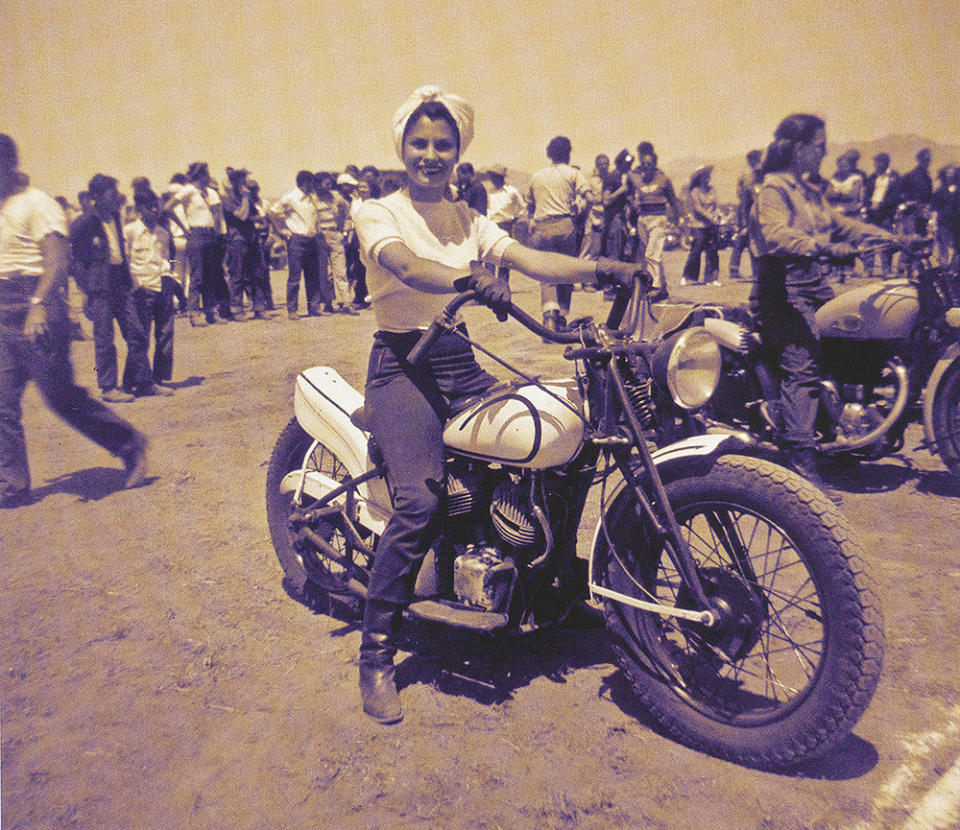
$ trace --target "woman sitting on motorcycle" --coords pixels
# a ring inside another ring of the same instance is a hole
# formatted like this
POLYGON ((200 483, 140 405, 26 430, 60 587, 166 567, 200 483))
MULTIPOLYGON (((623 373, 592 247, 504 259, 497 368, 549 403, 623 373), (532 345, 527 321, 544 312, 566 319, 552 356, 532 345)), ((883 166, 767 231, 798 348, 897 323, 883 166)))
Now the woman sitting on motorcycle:
POLYGON ((764 343, 778 357, 781 371, 781 409, 788 460, 796 470, 836 498, 837 494, 824 487, 817 470, 813 450, 815 442, 814 426, 818 408, 820 372, 818 365, 819 339, 813 313, 834 294, 825 282, 817 258, 848 259, 857 252, 854 246, 869 243, 899 244, 900 239, 880 228, 845 216, 828 206, 816 182, 826 150, 825 123, 818 117, 806 114, 792 114, 780 123, 767 150, 761 173, 764 178, 753 207, 750 224, 751 246, 756 257, 757 278, 751 299, 764 343))
POLYGON ((371 432, 385 458, 394 510, 380 540, 367 594, 360 651, 360 688, 364 712, 381 723, 395 723, 403 717, 394 677, 395 640, 405 606, 411 601, 417 571, 435 535, 435 520, 444 488, 443 424, 461 401, 488 389, 496 380, 479 366, 468 343, 454 333, 442 333, 424 362, 412 366, 405 357, 445 305, 444 295, 471 288, 480 292, 485 303, 499 310, 511 299, 507 281, 495 278, 500 265, 547 283, 633 283, 639 266, 602 259, 593 261, 530 249, 513 240, 492 221, 446 196, 450 179, 473 134, 473 110, 465 101, 436 87, 421 87, 395 112, 393 124, 393 141, 407 173, 407 186, 385 197, 364 201, 354 217, 377 327, 369 363, 365 398, 371 432))

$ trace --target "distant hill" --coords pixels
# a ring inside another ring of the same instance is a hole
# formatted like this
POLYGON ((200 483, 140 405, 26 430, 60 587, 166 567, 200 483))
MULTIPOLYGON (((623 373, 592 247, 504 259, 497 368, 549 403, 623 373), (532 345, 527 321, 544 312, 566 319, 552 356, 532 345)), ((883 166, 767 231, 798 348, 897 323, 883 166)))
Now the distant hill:
MULTIPOLYGON (((829 178, 834 169, 836 157, 847 149, 856 148, 861 154, 860 166, 867 174, 873 170, 872 157, 882 151, 890 154, 892 167, 902 174, 915 166, 915 154, 923 147, 931 148, 931 175, 936 179, 937 170, 947 163, 960 164, 960 145, 939 144, 912 134, 895 134, 872 140, 864 140, 846 143, 829 143, 827 156, 821 168, 822 174, 829 178)), ((746 163, 742 155, 720 159, 712 159, 700 157, 689 157, 667 161, 662 166, 667 175, 671 177, 678 192, 687 183, 692 172, 701 164, 714 164, 712 183, 717 190, 720 201, 725 202, 735 201, 736 182, 746 163)))

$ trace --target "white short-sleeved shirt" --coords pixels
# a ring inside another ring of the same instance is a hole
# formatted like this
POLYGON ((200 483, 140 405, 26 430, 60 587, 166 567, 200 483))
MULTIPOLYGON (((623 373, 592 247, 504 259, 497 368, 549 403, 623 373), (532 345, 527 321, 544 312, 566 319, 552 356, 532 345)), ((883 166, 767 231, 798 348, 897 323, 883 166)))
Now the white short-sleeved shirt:
POLYGON ((450 299, 448 295, 423 292, 410 287, 378 263, 380 252, 390 242, 402 242, 417 256, 454 268, 468 270, 472 261, 484 261, 496 266, 506 249, 513 241, 505 231, 461 201, 414 202, 405 188, 380 199, 367 199, 354 211, 354 221, 361 251, 361 258, 367 270, 367 284, 378 327, 382 331, 401 332, 427 328, 450 299))
POLYGON ((18 274, 38 276, 43 274, 43 259, 39 244, 42 239, 52 233, 67 237, 67 221, 61 206, 53 199, 34 187, 29 186, 22 191, 14 194, 4 200, 0 214, 0 279, 18 274))

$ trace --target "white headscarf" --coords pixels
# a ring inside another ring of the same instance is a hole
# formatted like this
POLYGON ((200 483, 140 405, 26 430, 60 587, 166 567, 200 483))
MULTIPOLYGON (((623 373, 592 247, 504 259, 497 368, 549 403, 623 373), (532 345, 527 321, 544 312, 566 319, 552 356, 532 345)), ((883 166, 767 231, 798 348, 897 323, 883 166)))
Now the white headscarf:
POLYGON ((402 146, 404 132, 409 118, 420 105, 430 101, 437 101, 449 111, 458 127, 460 142, 460 156, 464 154, 473 137, 474 110, 465 100, 434 85, 419 87, 398 109, 393 116, 393 134, 397 155, 402 160, 402 146))

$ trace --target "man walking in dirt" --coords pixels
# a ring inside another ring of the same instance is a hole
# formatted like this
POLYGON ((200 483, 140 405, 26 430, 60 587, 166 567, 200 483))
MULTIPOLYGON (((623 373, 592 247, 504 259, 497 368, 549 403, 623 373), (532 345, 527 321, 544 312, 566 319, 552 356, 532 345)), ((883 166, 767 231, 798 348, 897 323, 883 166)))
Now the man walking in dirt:
POLYGON ((69 258, 66 217, 57 202, 30 185, 27 177, 19 171, 18 148, 10 137, 0 133, 0 508, 12 508, 31 503, 30 477, 22 418, 21 400, 27 381, 33 379, 50 408, 75 428, 124 461, 126 487, 141 485, 145 479, 147 441, 140 432, 74 383, 70 352, 70 326, 63 295, 69 258))

